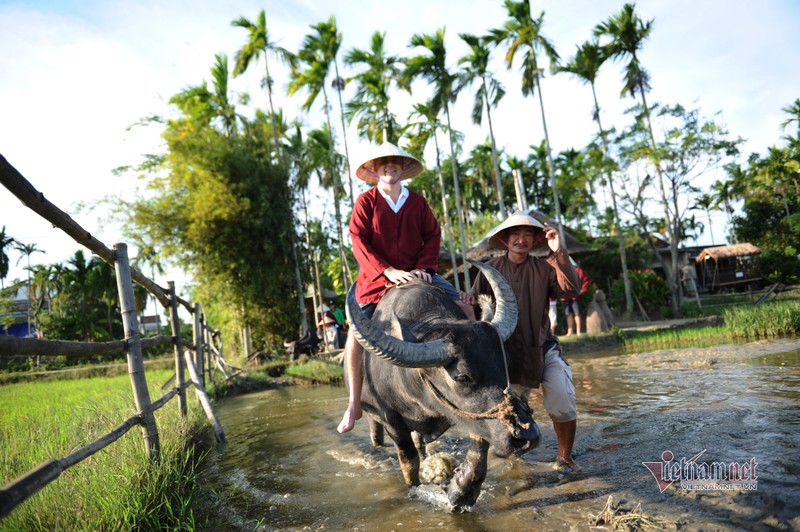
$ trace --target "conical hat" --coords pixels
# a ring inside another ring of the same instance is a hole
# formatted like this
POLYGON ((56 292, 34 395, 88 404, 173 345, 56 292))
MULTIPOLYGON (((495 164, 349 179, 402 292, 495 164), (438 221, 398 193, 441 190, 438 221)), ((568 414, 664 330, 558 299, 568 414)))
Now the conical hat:
POLYGON ((384 142, 382 145, 375 147, 371 150, 369 156, 356 168, 356 176, 364 181, 371 183, 377 183, 379 179, 376 172, 375 163, 378 160, 385 157, 398 157, 404 159, 404 164, 400 179, 408 179, 418 174, 422 171, 423 167, 422 163, 416 158, 408 152, 389 142, 384 142))
POLYGON ((513 227, 524 226, 533 228, 536 230, 544 230, 544 226, 537 220, 521 211, 515 211, 501 224, 493 230, 489 237, 489 243, 493 248, 505 250, 507 247, 501 240, 505 231, 513 227))

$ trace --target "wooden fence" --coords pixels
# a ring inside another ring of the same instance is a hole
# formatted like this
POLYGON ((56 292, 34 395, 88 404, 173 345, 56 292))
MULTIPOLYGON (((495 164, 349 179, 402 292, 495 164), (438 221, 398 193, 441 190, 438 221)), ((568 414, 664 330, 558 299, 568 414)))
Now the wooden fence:
POLYGON ((158 464, 160 455, 160 443, 154 412, 177 395, 180 414, 186 415, 186 388, 192 386, 213 428, 219 445, 225 443, 225 436, 205 391, 205 376, 212 377, 212 368, 216 367, 228 381, 241 371, 226 362, 223 355, 221 337, 206 324, 199 304, 192 305, 178 297, 172 281, 166 290, 129 265, 127 247, 124 243, 115 244, 112 250, 92 236, 69 216, 49 201, 0 155, 0 182, 27 206, 115 268, 121 313, 125 336, 124 340, 100 343, 81 342, 0 336, 0 357, 27 355, 64 356, 88 356, 125 351, 137 412, 109 433, 63 458, 48 461, 4 486, 0 491, 0 518, 5 516, 34 493, 54 480, 64 471, 113 443, 137 425, 141 425, 147 456, 151 464, 158 464), (145 376, 142 348, 172 343, 175 367, 174 386, 159 399, 151 401, 145 376), (141 339, 133 289, 134 281, 146 288, 164 307, 170 309, 172 335, 141 339), (193 315, 193 345, 184 345, 181 336, 178 303, 193 315), (184 381, 185 370, 189 372, 190 382, 184 381))

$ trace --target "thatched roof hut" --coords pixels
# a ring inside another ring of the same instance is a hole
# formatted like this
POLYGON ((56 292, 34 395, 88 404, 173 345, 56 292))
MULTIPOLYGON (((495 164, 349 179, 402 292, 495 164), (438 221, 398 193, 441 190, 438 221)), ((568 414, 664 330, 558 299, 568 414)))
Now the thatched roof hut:
POLYGON ((710 247, 702 250, 695 260, 697 263, 701 263, 708 258, 718 261, 722 259, 737 257, 742 257, 761 254, 761 250, 757 247, 749 243, 742 243, 733 245, 710 247))

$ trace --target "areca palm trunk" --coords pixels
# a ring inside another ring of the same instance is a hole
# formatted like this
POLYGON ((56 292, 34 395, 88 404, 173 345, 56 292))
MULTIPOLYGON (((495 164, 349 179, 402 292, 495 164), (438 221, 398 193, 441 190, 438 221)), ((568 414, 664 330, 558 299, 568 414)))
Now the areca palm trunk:
POLYGON ((273 138, 275 145, 276 152, 280 159, 281 153, 277 130, 275 114, 274 109, 272 95, 272 80, 270 76, 267 57, 267 51, 264 49, 265 71, 266 78, 265 81, 267 88, 270 111, 270 116, 272 128, 273 138))
MULTIPOLYGON (((629 314, 633 309, 633 304, 630 280, 628 270, 624 235, 621 230, 621 226, 612 173, 608 170, 607 175, 612 203, 614 218, 614 223, 617 229, 619 244, 619 251, 622 269, 626 304, 626 310, 629 314)), ((599 128, 602 147, 602 156, 604 161, 608 152, 608 145, 604 130, 602 126, 600 115, 600 111, 594 83, 592 81, 591 85, 595 108, 595 117, 599 128)))
POLYGON ((341 79, 339 75, 338 65, 338 61, 334 60, 335 73, 336 77, 336 86, 340 108, 343 140, 345 151, 345 159, 348 178, 350 206, 352 211, 354 204, 354 198, 352 174, 351 170, 347 139, 345 119, 341 92, 344 87, 339 85, 341 79))
MULTIPOLYGON (((456 155, 454 145, 455 145, 453 131, 451 125, 448 102, 444 101, 444 108, 447 120, 447 125, 449 136, 454 187, 456 197, 457 217, 461 241, 461 251, 463 263, 465 291, 469 292, 471 289, 471 284, 466 254, 467 244, 462 217, 462 207, 458 177, 456 155)), ((454 273, 457 275, 457 268, 454 273)))
POLYGON ((457 291, 460 291, 460 283, 458 275, 458 268, 454 248, 451 225, 449 219, 449 211, 446 198, 446 194, 443 175, 440 160, 440 151, 438 143, 438 138, 434 126, 434 130, 433 134, 436 153, 436 160, 437 172, 442 198, 444 220, 446 233, 448 241, 448 247, 453 269, 454 284, 457 291))
POLYGON ((328 127, 329 147, 329 162, 334 184, 334 205, 337 231, 339 255, 341 263, 342 272, 345 291, 349 290, 352 281, 344 250, 344 246, 341 211, 338 196, 341 186, 340 177, 336 168, 333 148, 334 144, 330 116, 329 103, 327 92, 323 85, 323 93, 325 104, 326 118, 328 127))
POLYGON ((503 197, 502 184, 498 160, 496 145, 491 116, 490 107, 490 103, 488 97, 488 89, 486 86, 486 82, 485 77, 482 77, 484 100, 486 105, 487 117, 489 128, 492 153, 493 162, 495 174, 495 181, 497 192, 500 215, 503 220, 506 218, 506 210, 503 197))
POLYGON ((548 132, 545 115, 542 92, 540 83, 538 73, 535 73, 533 83, 538 92, 544 134, 545 138, 548 169, 550 174, 551 189, 553 193, 556 218, 561 245, 564 250, 568 252, 566 240, 564 236, 559 197, 555 175, 548 132))

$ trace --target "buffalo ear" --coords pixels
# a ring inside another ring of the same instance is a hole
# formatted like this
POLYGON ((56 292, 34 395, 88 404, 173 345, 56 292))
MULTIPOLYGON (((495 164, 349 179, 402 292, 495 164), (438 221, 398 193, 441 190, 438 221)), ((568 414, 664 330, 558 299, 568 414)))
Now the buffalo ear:
POLYGON ((487 294, 480 294, 478 297, 478 305, 480 309, 480 320, 482 321, 491 322, 494 316, 495 309, 494 302, 491 296, 487 294))

